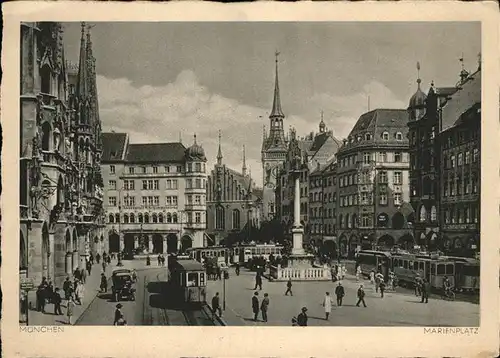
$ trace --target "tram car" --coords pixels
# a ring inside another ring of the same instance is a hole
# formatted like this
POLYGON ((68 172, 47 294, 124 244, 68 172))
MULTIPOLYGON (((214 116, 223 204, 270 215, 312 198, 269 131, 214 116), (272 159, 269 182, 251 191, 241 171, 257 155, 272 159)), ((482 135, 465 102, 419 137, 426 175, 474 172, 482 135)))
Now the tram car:
POLYGON ((446 259, 450 260, 455 262, 455 272, 456 288, 460 291, 471 293, 475 293, 479 292, 480 286, 480 261, 474 258, 456 257, 447 256, 446 259))
POLYGON ((187 305, 203 305, 206 301, 206 273, 204 267, 200 262, 190 259, 173 258, 172 260, 169 260, 169 281, 171 285, 175 299, 187 305))
POLYGON ((392 258, 392 269, 398 279, 398 284, 403 287, 414 287, 417 274, 423 279, 431 280, 430 279, 431 266, 430 265, 432 260, 430 258, 426 258, 413 255, 393 255, 392 258))
POLYGON ((389 272, 392 268, 392 258, 390 252, 371 250, 362 250, 357 253, 356 261, 357 265, 361 267, 361 272, 363 276, 369 277, 372 270, 376 273, 380 270, 386 280, 388 280, 389 272))
POLYGON ((226 247, 218 246, 210 246, 212 247, 196 248, 191 248, 187 250, 187 254, 191 257, 191 259, 195 260, 203 264, 206 258, 216 258, 218 264, 224 263, 224 264, 228 265, 230 260, 230 249, 226 247))
POLYGON ((269 245, 265 244, 257 245, 241 246, 233 248, 233 261, 245 265, 255 257, 262 257, 268 262, 271 255, 275 257, 282 255, 283 246, 271 244, 269 245))

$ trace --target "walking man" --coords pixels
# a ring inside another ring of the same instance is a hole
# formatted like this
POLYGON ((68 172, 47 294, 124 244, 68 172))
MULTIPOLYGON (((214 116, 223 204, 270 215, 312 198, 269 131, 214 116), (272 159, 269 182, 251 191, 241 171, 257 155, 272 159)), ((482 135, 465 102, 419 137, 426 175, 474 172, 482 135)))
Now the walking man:
POLYGON ((61 306, 62 299, 60 293, 60 291, 58 287, 56 287, 53 297, 54 309, 54 314, 57 315, 62 315, 61 306))
POLYGON ((253 297, 252 298, 252 308, 254 315, 254 321, 257 321, 258 316, 259 312, 259 305, 258 292, 255 292, 253 297))
POLYGON ((424 278, 423 283, 421 288, 422 300, 421 298, 421 303, 424 303, 424 299, 426 304, 427 303, 428 303, 430 287, 430 285, 426 278, 425 280, 424 278))
POLYGON ((222 315, 222 311, 220 305, 220 301, 219 292, 216 292, 215 296, 212 299, 212 310, 213 316, 212 314, 212 319, 214 319, 214 317, 218 312, 219 317, 223 316, 222 315))
POLYGON ((87 271, 82 267, 80 271, 80 275, 82 283, 85 284, 86 282, 87 275, 87 271))
POLYGON ((262 291, 262 278, 260 273, 258 272, 257 272, 255 280, 255 285, 254 290, 256 290, 258 286, 260 291, 261 289, 262 291))
POLYGON ((384 297, 384 293, 386 285, 385 281, 382 279, 379 284, 380 291, 381 295, 381 299, 382 298, 384 297))
POLYGON ((264 322, 267 322, 268 319, 267 314, 268 308, 270 301, 268 295, 268 293, 264 293, 264 297, 262 301, 260 309, 261 309, 264 322))
POLYGON ((287 289, 285 293, 285 295, 288 295, 289 292, 291 296, 293 296, 292 289, 292 282, 290 277, 289 280, 287 282, 287 289))
POLYGON ((328 320, 331 312, 332 306, 332 299, 329 292, 326 292, 322 305, 323 305, 325 312, 325 320, 328 320))
POLYGON ((337 304, 339 307, 342 306, 342 301, 345 294, 345 292, 344 287, 343 287, 341 282, 339 282, 337 288, 336 286, 335 292, 337 300, 337 304))
POLYGON ((361 276, 361 266, 358 265, 356 271, 356 280, 358 283, 361 276))
POLYGON ((92 265, 92 261, 91 260, 87 260, 89 261, 86 261, 86 268, 88 272, 89 277, 91 274, 92 265))
POLYGON ((367 307, 364 299, 365 295, 365 292, 363 288, 363 284, 361 284, 357 292, 358 300, 356 306, 359 307, 359 305, 362 301, 364 307, 367 307))

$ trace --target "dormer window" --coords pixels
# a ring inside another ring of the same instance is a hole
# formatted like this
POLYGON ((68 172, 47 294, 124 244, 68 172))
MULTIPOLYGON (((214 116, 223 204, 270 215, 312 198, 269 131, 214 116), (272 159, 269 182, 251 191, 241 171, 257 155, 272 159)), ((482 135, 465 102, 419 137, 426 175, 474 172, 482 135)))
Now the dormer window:
POLYGON ((403 136, 401 132, 397 132, 395 135, 395 137, 397 141, 401 141, 403 140, 403 136))
POLYGON ((382 139, 385 140, 389 140, 389 133, 387 132, 383 132, 382 135, 382 139))
POLYGON ((370 139, 371 141, 372 137, 370 133, 366 133, 365 136, 365 140, 369 141, 370 139))

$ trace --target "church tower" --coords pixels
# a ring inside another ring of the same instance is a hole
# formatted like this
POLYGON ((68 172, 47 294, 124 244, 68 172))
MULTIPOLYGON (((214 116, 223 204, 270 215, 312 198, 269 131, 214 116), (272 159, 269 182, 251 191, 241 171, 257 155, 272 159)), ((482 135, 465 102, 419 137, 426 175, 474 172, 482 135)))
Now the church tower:
POLYGON ((280 165, 285 161, 287 150, 287 145, 284 134, 283 123, 285 116, 282 110, 280 96, 278 70, 278 60, 279 52, 275 52, 275 58, 275 84, 272 110, 269 116, 269 134, 264 130, 261 157, 263 172, 263 212, 265 220, 271 220, 274 216, 276 212, 275 203, 275 194, 276 182, 280 165))

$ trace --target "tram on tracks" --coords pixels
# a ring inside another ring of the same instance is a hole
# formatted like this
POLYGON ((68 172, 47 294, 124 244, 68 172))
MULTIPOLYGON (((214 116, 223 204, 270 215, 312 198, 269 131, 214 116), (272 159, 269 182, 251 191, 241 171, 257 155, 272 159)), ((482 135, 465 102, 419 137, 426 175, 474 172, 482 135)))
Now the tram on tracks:
POLYGON ((169 277, 169 281, 171 285, 174 298, 185 305, 199 306, 205 304, 206 300, 206 273, 204 268, 200 262, 187 258, 174 256, 168 261, 169 277))
POLYGON ((248 245, 233 247, 232 252, 233 263, 237 262, 244 265, 246 264, 254 258, 258 258, 263 257, 267 262, 272 254, 275 257, 282 255, 283 246, 279 245, 269 244, 258 244, 254 245, 248 245))
POLYGON ((228 265, 230 261, 231 255, 231 249, 221 246, 210 246, 212 247, 194 248, 187 249, 187 253, 192 259, 202 263, 205 261, 205 258, 216 258, 218 264, 224 263, 224 264, 228 265))

